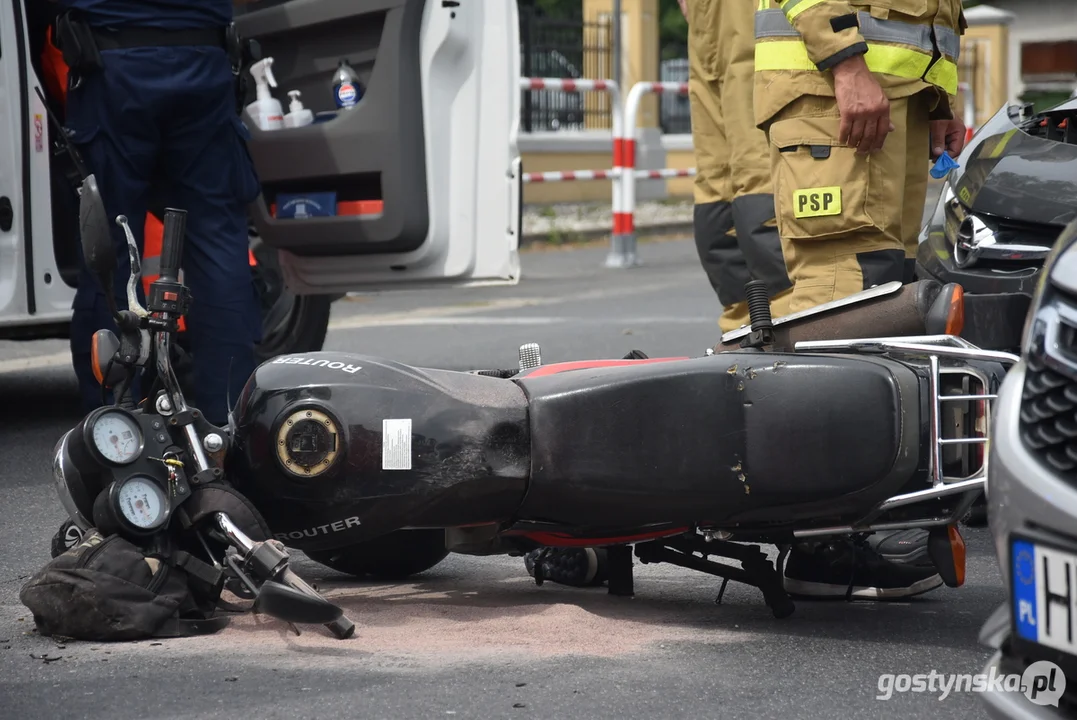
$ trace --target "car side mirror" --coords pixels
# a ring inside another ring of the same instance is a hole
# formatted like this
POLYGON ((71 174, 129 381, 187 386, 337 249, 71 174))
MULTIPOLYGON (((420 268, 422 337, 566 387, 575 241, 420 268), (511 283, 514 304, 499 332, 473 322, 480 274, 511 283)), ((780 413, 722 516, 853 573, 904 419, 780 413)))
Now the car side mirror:
POLYGON ((90 174, 83 180, 80 191, 79 226, 83 256, 88 268, 97 276, 107 297, 111 297, 113 293, 112 285, 117 260, 115 246, 112 239, 107 213, 94 175, 90 174))

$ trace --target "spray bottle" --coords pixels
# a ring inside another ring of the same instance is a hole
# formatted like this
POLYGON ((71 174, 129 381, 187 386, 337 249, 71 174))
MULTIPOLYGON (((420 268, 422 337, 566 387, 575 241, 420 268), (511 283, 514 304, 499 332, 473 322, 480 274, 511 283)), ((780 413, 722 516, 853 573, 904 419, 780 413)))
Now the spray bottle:
POLYGON ((289 106, 290 112, 284 116, 284 127, 291 128, 305 126, 313 123, 314 119, 312 111, 304 107, 299 99, 301 93, 297 90, 293 90, 288 92, 291 101, 289 106))
POLYGON ((283 112, 281 104, 278 100, 272 97, 270 86, 278 87, 271 70, 273 58, 269 56, 253 64, 250 69, 250 73, 254 77, 256 85, 257 99, 247 106, 247 110, 259 128, 263 130, 275 130, 283 127, 283 112))

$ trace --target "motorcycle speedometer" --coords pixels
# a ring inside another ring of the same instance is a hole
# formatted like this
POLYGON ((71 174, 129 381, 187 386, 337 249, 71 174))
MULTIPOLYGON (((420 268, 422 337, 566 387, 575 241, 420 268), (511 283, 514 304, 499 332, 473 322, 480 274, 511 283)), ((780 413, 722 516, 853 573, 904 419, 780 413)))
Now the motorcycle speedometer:
POLYGON ((167 523, 170 513, 170 506, 168 497, 152 477, 141 475, 134 475, 116 482, 109 488, 109 508, 112 512, 113 516, 132 531, 138 533, 151 533, 161 528, 167 523))
POLYGON ((85 443, 98 461, 108 465, 119 466, 130 464, 141 455, 144 445, 144 437, 137 419, 128 411, 113 407, 109 407, 95 412, 85 422, 85 443))

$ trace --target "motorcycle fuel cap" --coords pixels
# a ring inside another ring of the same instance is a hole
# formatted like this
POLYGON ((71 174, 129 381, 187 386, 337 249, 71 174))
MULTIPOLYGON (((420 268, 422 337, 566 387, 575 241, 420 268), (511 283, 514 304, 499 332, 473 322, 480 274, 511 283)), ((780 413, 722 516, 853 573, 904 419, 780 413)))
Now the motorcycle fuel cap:
POLYGON ((287 416, 278 429, 276 442, 277 456, 283 468, 291 474, 301 477, 315 477, 327 471, 335 463, 339 449, 339 431, 334 421, 325 413, 315 409, 300 409, 287 416))

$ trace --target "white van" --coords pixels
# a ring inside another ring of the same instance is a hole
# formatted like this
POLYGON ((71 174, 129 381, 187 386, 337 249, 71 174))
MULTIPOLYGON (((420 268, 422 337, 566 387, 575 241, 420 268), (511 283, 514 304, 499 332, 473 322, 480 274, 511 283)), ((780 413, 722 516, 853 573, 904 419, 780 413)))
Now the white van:
MULTIPOLYGON (((263 57, 274 57, 275 93, 287 110, 289 90, 299 90, 305 106, 319 115, 315 125, 262 132, 245 116, 253 137, 249 146, 264 192, 250 207, 252 248, 264 289, 265 338, 258 354, 263 357, 320 349, 328 322, 330 300, 348 292, 436 285, 513 284, 518 281, 522 186, 517 138, 520 99, 518 18, 515 2, 458 2, 447 0, 268 0, 252 5, 237 5, 236 22, 242 36, 259 41, 263 57), (332 216, 287 218, 275 216, 280 195, 335 192, 338 213, 332 216), (341 59, 347 60, 366 88, 358 106, 333 116, 332 75, 341 59)), ((39 60, 46 26, 33 16, 50 3, 17 0, 0 4, 0 339, 66 338, 77 277, 77 206, 65 201, 72 191, 42 97, 49 99, 39 60)))

